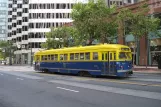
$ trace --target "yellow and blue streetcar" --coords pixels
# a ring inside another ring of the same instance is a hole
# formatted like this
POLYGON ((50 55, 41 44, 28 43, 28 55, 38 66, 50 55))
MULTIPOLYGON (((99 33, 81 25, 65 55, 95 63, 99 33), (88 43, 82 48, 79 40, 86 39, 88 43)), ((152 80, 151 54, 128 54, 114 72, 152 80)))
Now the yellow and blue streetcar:
POLYGON ((130 49, 128 46, 117 44, 101 44, 99 45, 87 46, 73 47, 67 48, 55 49, 40 51, 34 54, 35 66, 35 70, 39 71, 52 72, 76 74, 83 76, 85 75, 102 76, 100 75, 108 76, 112 76, 127 77, 133 73, 132 68, 132 54, 130 49))

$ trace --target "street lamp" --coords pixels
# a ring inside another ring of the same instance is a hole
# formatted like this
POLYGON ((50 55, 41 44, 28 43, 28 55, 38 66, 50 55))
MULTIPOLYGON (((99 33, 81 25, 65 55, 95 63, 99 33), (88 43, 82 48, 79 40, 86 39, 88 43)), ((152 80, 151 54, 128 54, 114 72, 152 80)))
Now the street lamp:
MULTIPOLYGON (((16 45, 19 50, 21 47, 21 45, 17 43, 16 45)), ((20 55, 20 57, 21 61, 20 59, 21 63, 19 64, 22 64, 22 54, 21 56, 22 52, 20 55)))
POLYGON ((33 60, 32 49, 32 43, 29 44, 31 45, 28 46, 30 49, 31 58, 30 56, 31 60, 30 64, 32 67, 33 62, 32 58, 33 60))

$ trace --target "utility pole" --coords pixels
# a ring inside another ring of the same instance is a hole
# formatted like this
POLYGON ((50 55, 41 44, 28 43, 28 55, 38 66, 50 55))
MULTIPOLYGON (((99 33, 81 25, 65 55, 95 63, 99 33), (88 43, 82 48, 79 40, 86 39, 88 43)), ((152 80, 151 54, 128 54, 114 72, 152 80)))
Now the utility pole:
POLYGON ((31 60, 30 65, 32 66, 33 61, 32 58, 33 60, 32 51, 32 44, 30 42, 30 50, 31 54, 30 52, 31 56, 31 60))

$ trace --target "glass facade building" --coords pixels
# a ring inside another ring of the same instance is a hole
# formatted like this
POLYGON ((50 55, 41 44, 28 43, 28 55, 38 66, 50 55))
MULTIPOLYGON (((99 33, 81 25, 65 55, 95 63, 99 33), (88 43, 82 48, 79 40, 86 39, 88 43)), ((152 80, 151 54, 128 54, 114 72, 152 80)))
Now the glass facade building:
POLYGON ((8 0, 0 0, 0 40, 6 40, 7 38, 7 14, 8 10, 7 12, 8 6, 7 4, 8 0))

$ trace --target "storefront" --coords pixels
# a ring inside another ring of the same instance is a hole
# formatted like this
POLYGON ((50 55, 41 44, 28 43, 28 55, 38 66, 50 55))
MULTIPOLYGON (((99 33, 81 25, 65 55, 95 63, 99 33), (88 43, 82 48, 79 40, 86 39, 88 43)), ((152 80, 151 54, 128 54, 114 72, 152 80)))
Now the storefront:
POLYGON ((149 61, 151 66, 157 66, 158 65, 158 61, 157 63, 159 56, 161 56, 161 38, 156 38, 158 39, 151 39, 150 42, 150 60, 149 61))

